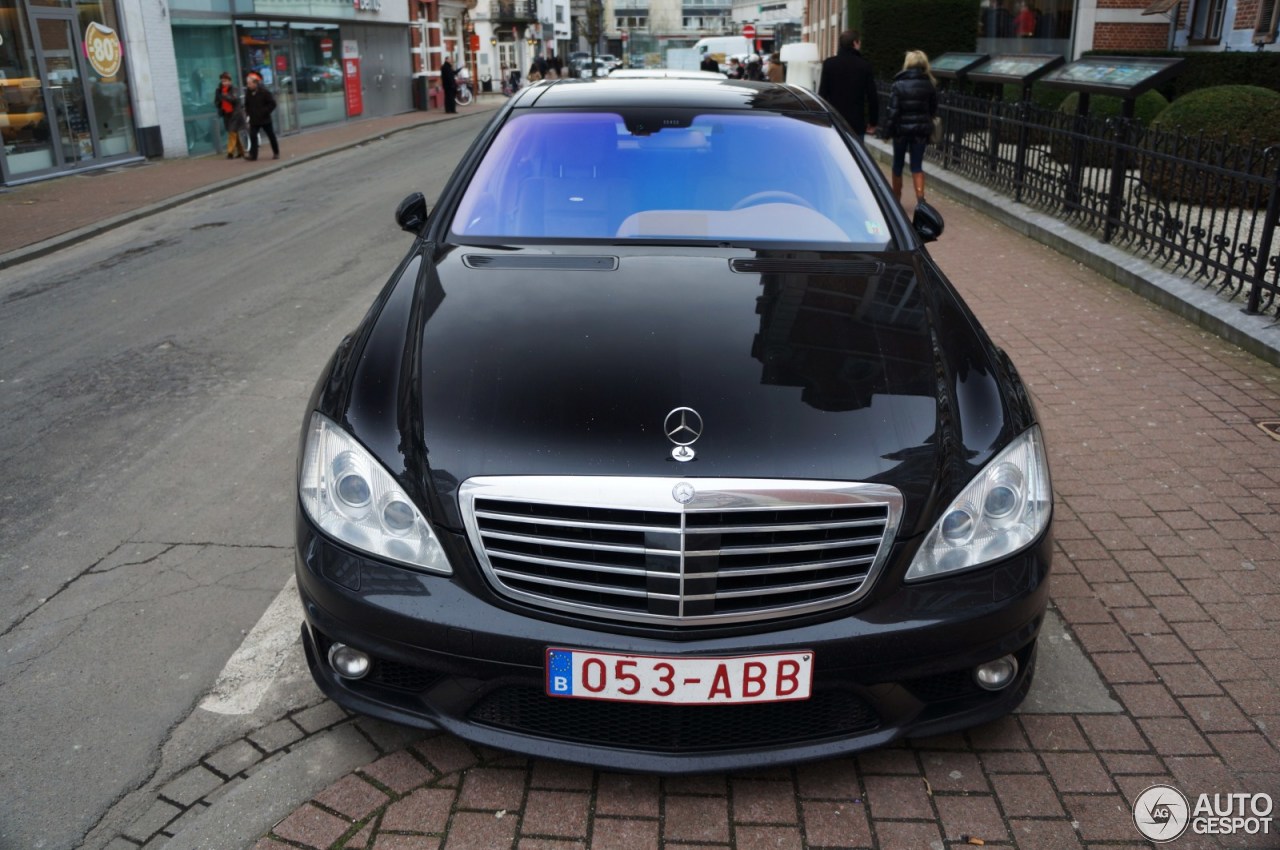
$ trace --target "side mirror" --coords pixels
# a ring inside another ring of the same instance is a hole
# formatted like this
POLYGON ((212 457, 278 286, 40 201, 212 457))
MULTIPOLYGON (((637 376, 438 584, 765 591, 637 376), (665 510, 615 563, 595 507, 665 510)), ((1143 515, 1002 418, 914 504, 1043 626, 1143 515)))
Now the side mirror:
POLYGON ((423 194, 419 192, 414 192, 401 201, 396 211, 396 220, 401 229, 418 236, 428 217, 427 205, 423 194))
POLYGON ((943 232, 945 225, 944 220, 940 213, 926 202, 919 200, 913 214, 912 223, 913 229, 925 243, 937 240, 943 232))

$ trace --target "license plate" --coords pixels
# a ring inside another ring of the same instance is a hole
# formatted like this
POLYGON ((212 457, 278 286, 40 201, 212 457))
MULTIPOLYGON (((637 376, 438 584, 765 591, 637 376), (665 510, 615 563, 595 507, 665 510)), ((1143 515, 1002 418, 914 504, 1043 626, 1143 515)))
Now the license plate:
POLYGON ((669 657, 613 654, 549 647, 546 657, 547 692, 549 696, 653 703, 698 705, 771 702, 809 699, 811 689, 813 652, 807 651, 732 657, 669 657))

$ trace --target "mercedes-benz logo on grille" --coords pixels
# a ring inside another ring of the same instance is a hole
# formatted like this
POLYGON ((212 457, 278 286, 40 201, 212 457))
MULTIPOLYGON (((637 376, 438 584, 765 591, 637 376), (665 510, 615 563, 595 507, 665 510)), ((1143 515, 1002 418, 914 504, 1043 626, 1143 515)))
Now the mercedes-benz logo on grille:
POLYGON ((686 504, 693 500, 696 494, 694 486, 687 482, 681 482, 674 486, 672 493, 674 499, 681 504, 686 504))
POLYGON ((696 410, 688 407, 678 407, 667 414, 664 423, 664 432, 675 446, 671 455, 676 461, 685 462, 692 460, 696 454, 690 447, 701 435, 703 428, 703 420, 696 410))

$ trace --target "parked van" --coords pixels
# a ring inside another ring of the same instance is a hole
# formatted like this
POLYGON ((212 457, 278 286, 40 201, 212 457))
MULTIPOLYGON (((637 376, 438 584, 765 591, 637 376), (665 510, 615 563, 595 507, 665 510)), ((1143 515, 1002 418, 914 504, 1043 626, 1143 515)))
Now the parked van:
POLYGON ((729 58, 735 56, 741 58, 754 52, 754 46, 750 40, 742 36, 721 36, 704 38, 697 41, 694 46, 700 61, 709 54, 721 65, 721 71, 727 71, 729 58))

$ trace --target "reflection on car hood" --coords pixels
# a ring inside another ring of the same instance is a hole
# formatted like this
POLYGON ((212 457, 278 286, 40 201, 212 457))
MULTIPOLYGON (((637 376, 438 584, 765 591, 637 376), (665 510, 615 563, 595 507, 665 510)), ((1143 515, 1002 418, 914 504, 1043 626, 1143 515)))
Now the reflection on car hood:
POLYGON ((420 342, 418 372, 423 450, 443 505, 452 505, 455 485, 473 476, 527 474, 801 478, 892 483, 908 496, 908 520, 931 495, 947 452, 967 460, 988 455, 1002 433, 1004 417, 985 342, 959 314, 940 332, 937 312, 919 279, 922 269, 908 254, 842 255, 836 260, 807 255, 770 256, 728 249, 648 252, 630 248, 572 255, 538 251, 456 248, 444 252, 424 276, 412 336, 420 342), (704 422, 693 462, 676 463, 663 423, 669 412, 680 406, 696 409, 704 422), (951 387, 969 384, 969 401, 957 400, 951 387), (967 435, 957 420, 964 407, 972 421, 967 435), (946 375, 957 362, 967 375, 946 375), (945 343, 947 358, 934 356, 945 343))

